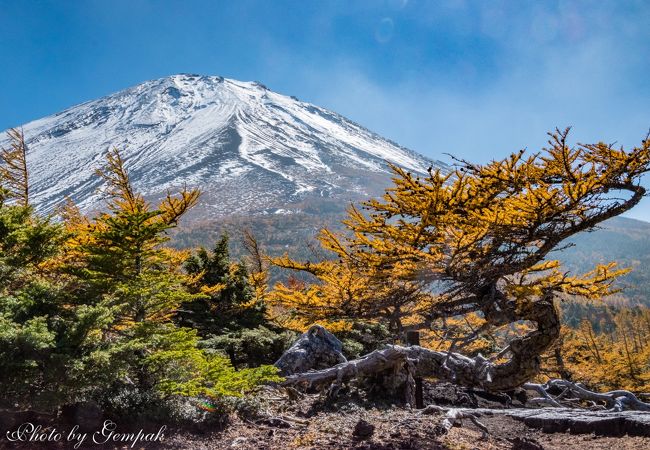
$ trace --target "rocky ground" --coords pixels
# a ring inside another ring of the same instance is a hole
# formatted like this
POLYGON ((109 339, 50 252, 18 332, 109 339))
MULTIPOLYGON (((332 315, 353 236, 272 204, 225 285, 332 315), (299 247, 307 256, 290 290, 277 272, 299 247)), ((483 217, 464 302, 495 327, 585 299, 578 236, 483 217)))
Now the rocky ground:
POLYGON ((186 448, 209 449, 369 449, 383 450, 394 449, 508 449, 526 450, 549 449, 650 449, 650 439, 642 437, 604 437, 591 434, 576 435, 567 433, 546 434, 539 430, 533 429, 509 417, 495 416, 481 419, 490 432, 486 439, 480 430, 468 421, 461 427, 455 427, 442 436, 439 424, 442 416, 421 416, 410 410, 397 408, 385 410, 373 409, 367 410, 351 408, 343 412, 324 412, 316 414, 305 423, 293 423, 287 428, 264 424, 252 424, 238 420, 222 433, 214 433, 202 436, 180 433, 169 438, 164 448, 177 449, 186 448))
MULTIPOLYGON (((487 428, 487 435, 469 420, 463 420, 461 426, 452 427, 447 433, 442 425, 446 414, 435 411, 430 415, 404 406, 391 404, 389 399, 369 400, 356 394, 343 395, 336 403, 327 403, 317 394, 303 395, 296 392, 282 392, 270 389, 261 393, 256 400, 242 406, 238 415, 232 417, 229 424, 221 430, 205 427, 190 431, 186 429, 168 429, 162 442, 146 445, 94 445, 82 448, 208 449, 447 449, 511 449, 526 450, 549 449, 650 449, 650 437, 626 435, 624 430, 598 425, 594 428, 597 433, 622 434, 614 436, 602 436, 592 432, 576 433, 582 431, 578 426, 570 432, 550 432, 552 427, 543 429, 531 427, 521 418, 515 418, 508 415, 522 405, 521 398, 508 402, 502 397, 460 389, 448 384, 425 385, 425 404, 435 403, 445 407, 477 408, 483 412, 478 420, 487 428)), ((0 448, 74 448, 70 443, 47 444, 40 447, 32 443, 19 446, 0 439, 0 448)), ((555 430, 567 429, 561 419, 555 430)), ((650 413, 641 413, 641 418, 650 420, 650 413)), ((634 434, 650 433, 650 427, 634 434)), ((150 432, 158 428, 150 425, 150 432)))

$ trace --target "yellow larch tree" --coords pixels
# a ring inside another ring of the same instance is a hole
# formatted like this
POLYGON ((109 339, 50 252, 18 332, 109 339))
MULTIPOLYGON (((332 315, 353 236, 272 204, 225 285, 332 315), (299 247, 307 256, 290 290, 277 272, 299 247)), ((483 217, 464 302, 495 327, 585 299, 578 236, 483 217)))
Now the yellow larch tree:
POLYGON ((319 237, 322 245, 334 258, 318 262, 297 262, 286 256, 273 260, 278 266, 311 274, 316 280, 297 289, 280 283, 270 297, 304 322, 365 319, 387 321, 397 333, 405 328, 431 329, 438 320, 477 314, 464 344, 496 330, 518 330, 495 355, 494 364, 479 355, 474 359, 450 358, 434 370, 436 374, 466 384, 479 384, 491 390, 509 389, 530 379, 540 371, 540 355, 554 343, 560 334, 560 320, 556 303, 560 296, 579 296, 595 300, 614 293, 613 280, 627 271, 611 263, 597 266, 589 273, 578 275, 565 272, 558 261, 551 258, 552 252, 562 249, 565 240, 635 206, 647 192, 638 180, 650 169, 650 140, 647 135, 640 145, 629 150, 605 143, 568 145, 568 129, 551 132, 548 147, 531 155, 523 150, 481 166, 459 159, 451 172, 430 171, 424 178, 392 165, 394 185, 380 198, 364 202, 362 209, 351 207, 345 224, 349 233, 339 236, 325 229, 319 237))

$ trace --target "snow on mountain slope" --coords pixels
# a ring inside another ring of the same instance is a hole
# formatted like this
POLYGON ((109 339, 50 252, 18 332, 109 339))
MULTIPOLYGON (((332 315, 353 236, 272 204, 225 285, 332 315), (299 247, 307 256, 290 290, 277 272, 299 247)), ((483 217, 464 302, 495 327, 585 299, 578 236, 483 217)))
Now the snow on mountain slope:
MULTIPOLYGON (((442 166, 377 135, 333 112, 271 91, 257 82, 243 82, 211 76, 177 75, 143 83, 109 96, 73 107, 54 115, 24 125, 32 187, 32 202, 44 211, 50 211, 68 195, 87 212, 98 208, 101 200, 100 181, 93 171, 103 163, 105 153, 112 147, 118 148, 124 157, 136 188, 153 200, 185 184, 203 190, 199 211, 205 217, 236 213, 260 213, 315 197, 345 200, 377 195, 388 183, 387 161, 417 172, 425 172, 428 166, 442 166)), ((2 136, 0 146, 7 146, 7 140, 2 136)))

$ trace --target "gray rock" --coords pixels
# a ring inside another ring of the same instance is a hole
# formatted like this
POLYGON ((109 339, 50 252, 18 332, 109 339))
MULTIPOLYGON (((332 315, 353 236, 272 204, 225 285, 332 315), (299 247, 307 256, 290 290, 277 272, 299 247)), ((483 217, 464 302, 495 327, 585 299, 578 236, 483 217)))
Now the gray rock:
POLYGON ((539 429, 546 433, 567 432, 574 434, 594 434, 602 436, 622 436, 626 434, 633 436, 650 436, 650 412, 624 411, 620 412, 606 411, 591 411, 578 409, 560 408, 521 409, 517 408, 509 409, 478 409, 466 410, 486 414, 502 414, 523 422, 527 426, 539 429))
POLYGON ((299 338, 278 360, 275 364, 284 376, 299 373, 331 367, 337 364, 347 361, 342 352, 342 344, 335 336, 320 325, 313 325, 308 331, 302 334, 299 338))

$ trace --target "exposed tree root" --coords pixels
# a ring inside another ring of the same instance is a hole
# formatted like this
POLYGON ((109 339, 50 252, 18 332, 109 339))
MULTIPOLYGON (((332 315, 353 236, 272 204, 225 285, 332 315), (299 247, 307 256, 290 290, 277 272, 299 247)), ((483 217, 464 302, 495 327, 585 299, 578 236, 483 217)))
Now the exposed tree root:
POLYGON ((578 383, 560 379, 553 379, 544 384, 527 383, 522 386, 523 388, 536 391, 540 396, 529 400, 529 402, 533 403, 546 405, 554 407, 584 407, 584 402, 588 403, 588 409, 608 409, 612 411, 634 410, 643 411, 650 411, 650 404, 639 400, 635 394, 625 390, 616 390, 603 393, 598 393, 587 389, 578 383), (552 395, 549 391, 555 388, 561 390, 560 394, 552 395))
POLYGON ((487 439, 489 432, 487 427, 478 420, 478 417, 482 414, 478 412, 468 411, 467 409, 449 408, 445 408, 435 405, 430 405, 419 412, 422 414, 445 413, 445 417, 441 423, 441 426, 446 433, 454 426, 462 426, 462 419, 468 419, 482 431, 482 438, 487 439))
POLYGON ((415 345, 407 347, 393 345, 370 353, 358 359, 346 361, 341 352, 341 343, 323 327, 316 325, 311 327, 280 359, 276 364, 286 376, 283 386, 288 387, 302 385, 327 391, 328 398, 334 398, 346 382, 356 379, 372 378, 386 373, 392 381, 391 387, 404 386, 407 403, 414 405, 414 378, 430 377, 468 387, 477 387, 490 392, 506 391, 520 386, 538 393, 540 395, 529 402, 547 406, 597 409, 650 411, 650 404, 639 400, 635 394, 625 390, 618 390, 602 393, 593 392, 579 384, 560 379, 552 380, 544 384, 528 383, 537 374, 539 367, 538 352, 548 346, 557 336, 559 324, 555 308, 551 302, 536 302, 529 307, 530 318, 536 318, 538 329, 510 342, 509 351, 512 356, 507 362, 495 363, 479 355, 472 358, 458 353, 435 351, 415 345), (554 389, 560 394, 551 394, 554 389))
MULTIPOLYGON (((479 387, 488 391, 499 391, 512 385, 503 383, 493 375, 499 366, 480 356, 471 358, 455 353, 434 351, 418 346, 404 347, 394 345, 373 352, 358 359, 341 363, 332 367, 289 375, 282 384, 286 386, 306 385, 311 388, 327 389, 329 397, 335 397, 345 382, 359 378, 369 378, 382 373, 388 373, 405 375, 407 399, 409 396, 409 387, 414 377, 432 377, 470 387, 479 387)), ((579 384, 568 381, 557 379, 544 384, 528 383, 520 382, 523 388, 536 391, 540 396, 529 401, 533 403, 556 407, 565 407, 598 409, 650 411, 650 404, 639 400, 633 393, 623 390, 618 390, 602 393, 592 392, 579 384), (561 390, 561 394, 553 395, 548 391, 561 390)))
POLYGON ((495 363, 479 355, 472 357, 449 351, 436 351, 417 346, 404 347, 395 345, 376 351, 354 361, 346 361, 341 352, 341 343, 323 327, 316 325, 311 327, 275 364, 287 378, 285 385, 304 384, 311 386, 325 383, 332 385, 331 393, 335 395, 342 383, 352 378, 372 376, 387 370, 406 373, 408 378, 423 377, 432 377, 469 387, 479 387, 485 390, 495 392, 511 390, 529 381, 540 371, 540 355, 553 343, 559 334, 560 327, 559 316, 551 298, 517 307, 514 302, 503 301, 500 308, 493 308, 485 319, 496 325, 503 325, 518 320, 529 320, 537 324, 537 329, 510 341, 506 351, 511 355, 506 362, 495 363), (310 369, 322 369, 309 372, 310 369))
POLYGON ((407 347, 392 345, 380 350, 375 351, 358 359, 341 363, 332 367, 320 370, 297 373, 287 376, 283 385, 287 386, 298 385, 306 385, 310 387, 318 387, 322 385, 331 385, 335 391, 342 383, 355 378, 361 378, 373 376, 385 371, 399 371, 404 369, 412 377, 432 377, 471 387, 479 387, 489 391, 498 391, 507 390, 524 383, 528 378, 514 380, 510 378, 505 381, 497 376, 501 365, 493 363, 479 355, 473 358, 456 353, 435 351, 418 346, 407 347))

